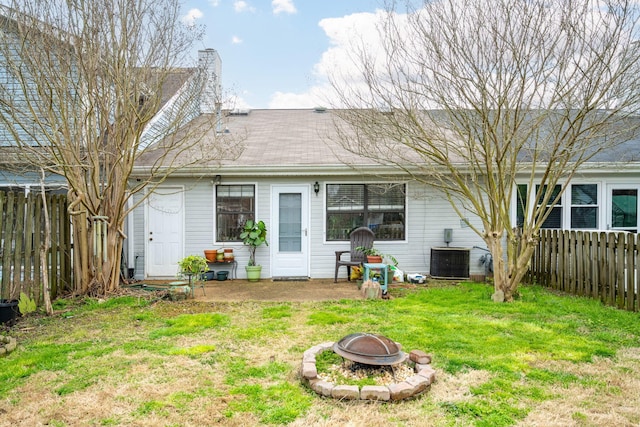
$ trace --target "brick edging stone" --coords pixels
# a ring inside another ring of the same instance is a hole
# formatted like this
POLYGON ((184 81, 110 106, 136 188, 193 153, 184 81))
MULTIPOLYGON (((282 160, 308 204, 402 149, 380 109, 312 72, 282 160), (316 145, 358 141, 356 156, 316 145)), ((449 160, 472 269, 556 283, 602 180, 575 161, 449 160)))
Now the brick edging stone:
POLYGON ((8 336, 0 336, 0 357, 4 356, 12 352, 16 348, 17 344, 16 339, 12 337, 8 336))

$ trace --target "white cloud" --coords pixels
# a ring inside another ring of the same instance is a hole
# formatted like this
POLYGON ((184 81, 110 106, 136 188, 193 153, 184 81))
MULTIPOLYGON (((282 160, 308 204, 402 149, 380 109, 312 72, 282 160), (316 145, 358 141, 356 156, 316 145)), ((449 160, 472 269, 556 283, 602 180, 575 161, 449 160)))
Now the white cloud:
POLYGON ((236 109, 253 109, 253 107, 242 97, 238 95, 233 95, 223 102, 223 108, 231 110, 236 109))
POLYGON ((272 95, 267 108, 274 109, 293 109, 312 108, 320 106, 328 106, 326 95, 329 93, 327 88, 320 86, 311 87, 309 91, 301 93, 291 93, 277 92, 272 95))
POLYGON ((234 10, 239 13, 246 12, 255 12, 256 9, 244 0, 238 0, 234 2, 234 10))
POLYGON ((293 14, 297 13, 297 10, 292 0, 272 0, 272 9, 274 14, 278 14, 282 13, 293 14))
POLYGON ((235 36, 232 36, 232 41, 231 39, 232 44, 239 44, 243 43, 243 40, 237 36, 233 35, 235 36))
POLYGON ((382 44, 378 31, 378 25, 383 16, 383 12, 379 11, 375 13, 358 13, 339 18, 329 18, 321 20, 318 24, 329 38, 330 48, 324 52, 319 63, 315 67, 316 73, 322 76, 328 76, 338 69, 341 75, 352 76, 356 73, 352 58, 362 49, 366 49, 369 54, 377 52, 382 54, 383 50, 375 48, 382 44))
POLYGON ((360 47, 366 47, 368 52, 382 52, 382 49, 375 49, 381 43, 376 26, 383 15, 382 10, 375 13, 359 13, 337 18, 330 18, 321 20, 318 25, 323 29, 329 40, 330 47, 324 52, 314 67, 313 74, 315 79, 307 91, 299 93, 276 92, 271 97, 268 108, 312 108, 318 106, 336 106, 338 97, 334 94, 334 89, 328 82, 329 76, 355 86, 363 84, 361 75, 353 63, 353 57, 360 47))
POLYGON ((190 10, 189 10, 186 15, 181 18, 181 21, 186 25, 190 27, 192 27, 195 25, 197 20, 203 17, 203 14, 199 9, 195 8, 190 10))
POLYGON ((209 4, 213 7, 215 7, 219 6, 220 2, 219 0, 209 0, 209 4))

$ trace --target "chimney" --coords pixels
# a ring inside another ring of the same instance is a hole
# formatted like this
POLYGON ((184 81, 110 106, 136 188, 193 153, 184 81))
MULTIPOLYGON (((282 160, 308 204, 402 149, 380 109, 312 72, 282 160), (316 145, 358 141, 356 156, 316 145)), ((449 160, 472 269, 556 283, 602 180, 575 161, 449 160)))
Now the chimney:
POLYGON ((208 49, 198 51, 198 59, 199 67, 203 74, 205 80, 203 90, 200 97, 200 112, 203 114, 209 114, 218 113, 221 101, 221 60, 219 55, 215 49, 208 48, 208 49))

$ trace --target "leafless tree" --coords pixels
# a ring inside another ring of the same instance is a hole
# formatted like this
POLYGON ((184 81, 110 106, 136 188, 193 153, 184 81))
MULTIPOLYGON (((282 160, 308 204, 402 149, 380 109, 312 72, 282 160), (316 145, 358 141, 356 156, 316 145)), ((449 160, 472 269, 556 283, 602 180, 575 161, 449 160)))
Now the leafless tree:
POLYGON ((414 179, 439 188, 462 219, 474 214, 480 218, 482 227, 468 223, 490 248, 494 261, 495 301, 512 301, 538 241, 539 230, 562 194, 549 190, 562 183, 562 190, 582 166, 595 163, 604 150, 614 150, 637 135, 640 73, 637 24, 639 13, 636 2, 621 0, 526 0, 433 0, 412 8, 410 4, 401 12, 394 3, 381 16, 378 35, 381 48, 374 51, 369 48, 376 43, 359 43, 351 54, 356 73, 344 63, 330 77, 339 99, 334 105, 340 109, 339 140, 346 149, 410 174, 414 179), (525 222, 515 225, 512 209, 515 201, 520 200, 525 222), (518 182, 534 190, 534 197, 515 197, 518 182))
MULTIPOLYGON (((211 76, 188 65, 194 44, 202 34, 202 28, 185 26, 180 21, 180 0, 16 0, 7 8, 2 8, 0 51, 3 61, 3 80, 0 86, 0 124, 5 140, 10 140, 16 148, 13 160, 16 164, 31 165, 66 178, 73 222, 75 293, 103 295, 119 287, 121 256, 125 217, 158 185, 177 169, 196 163, 203 164, 215 160, 220 153, 214 130, 218 118, 215 113, 197 117, 196 107, 211 76), (148 179, 130 180, 133 167, 140 158, 147 158, 148 179), (175 85, 188 81, 191 85, 179 88, 175 85), (160 123, 158 111, 164 111, 160 123)), ((5 146, 4 157, 12 155, 5 146)))

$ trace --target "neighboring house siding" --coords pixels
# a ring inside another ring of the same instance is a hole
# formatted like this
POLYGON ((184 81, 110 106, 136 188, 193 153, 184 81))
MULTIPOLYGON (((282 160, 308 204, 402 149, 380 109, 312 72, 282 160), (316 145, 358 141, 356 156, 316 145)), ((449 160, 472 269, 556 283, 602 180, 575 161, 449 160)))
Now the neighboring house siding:
MULTIPOLYGON (((15 173, 5 170, 0 170, 0 184, 5 185, 17 185, 23 187, 27 186, 31 187, 40 186, 40 177, 39 173, 33 172, 19 173, 15 173)), ((45 180, 48 187, 55 186, 66 187, 66 180, 63 176, 50 174, 47 174, 45 180)))
MULTIPOLYGON (((129 268, 134 268, 135 279, 140 280, 144 279, 145 245, 145 227, 144 204, 140 204, 133 212, 133 230, 129 230, 127 238, 132 241, 131 243, 127 241, 124 247, 128 248, 132 247, 132 253, 129 254, 129 268)), ((133 197, 135 204, 142 198, 142 195, 138 194, 133 197)))
POLYGON ((198 97, 194 91, 200 87, 190 80, 157 112, 155 116, 147 125, 140 139, 140 143, 141 147, 146 147, 152 144, 157 143, 167 136, 168 130, 174 131, 179 127, 191 121, 199 115, 199 106, 198 97))

